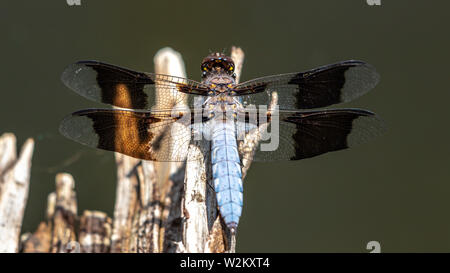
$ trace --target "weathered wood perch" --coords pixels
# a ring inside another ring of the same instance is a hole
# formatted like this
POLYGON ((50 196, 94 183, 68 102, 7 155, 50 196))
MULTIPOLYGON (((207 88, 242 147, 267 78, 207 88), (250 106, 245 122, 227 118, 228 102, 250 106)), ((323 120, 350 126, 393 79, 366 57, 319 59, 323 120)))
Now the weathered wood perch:
POLYGON ((30 179, 31 159, 33 154, 34 142, 32 139, 28 139, 25 143, 18 158, 16 151, 16 139, 14 135, 6 133, 0 137, 0 252, 17 252, 19 245, 19 238, 25 207, 28 196, 29 181, 30 179))
MULTIPOLYGON (((209 146, 203 142, 192 142, 189 147, 188 157, 195 160, 189 160, 185 163, 179 162, 166 163, 142 161, 119 154, 115 154, 117 166, 117 190, 113 219, 109 218, 105 213, 94 211, 84 211, 81 217, 78 216, 74 180, 70 174, 61 173, 56 176, 56 191, 48 195, 47 219, 40 223, 36 231, 19 236, 27 196, 33 146, 33 140, 27 140, 18 159, 16 159, 15 140, 13 134, 5 134, 0 139, 0 252, 172 252, 235 252, 235 237, 229 233, 218 213, 213 186, 209 183, 211 176, 209 146)), ((186 77, 184 65, 180 54, 169 48, 164 48, 157 53, 154 60, 156 73, 186 77)), ((232 57, 236 65, 237 80, 240 75, 244 57, 243 51, 239 48, 232 47, 232 57)), ((252 136, 238 148, 242 151, 252 154, 259 138, 252 136)), ((243 163, 243 176, 252 162, 246 159, 243 163)), ((157 90, 157 98, 164 95, 157 90)), ((175 145, 189 145, 181 142, 175 145)))

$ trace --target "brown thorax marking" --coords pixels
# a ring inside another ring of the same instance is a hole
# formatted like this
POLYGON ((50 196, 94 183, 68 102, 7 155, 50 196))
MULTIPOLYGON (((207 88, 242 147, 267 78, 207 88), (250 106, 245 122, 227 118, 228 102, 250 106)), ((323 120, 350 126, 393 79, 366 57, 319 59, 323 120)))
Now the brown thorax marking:
POLYGON ((217 93, 216 95, 209 97, 205 103, 205 108, 208 113, 209 118, 222 116, 224 120, 229 118, 233 118, 237 116, 238 107, 242 105, 232 96, 227 95, 229 94, 225 93, 217 93))
POLYGON ((212 74, 211 76, 206 78, 204 82, 208 84, 209 84, 210 89, 217 93, 224 93, 230 91, 230 89, 234 86, 235 82, 233 78, 226 74, 212 74))
POLYGON ((232 58, 221 53, 214 53, 204 58, 201 65, 202 73, 202 82, 210 87, 209 97, 204 103, 205 110, 209 113, 208 115, 210 118, 214 116, 224 116, 224 117, 231 114, 235 118, 237 108, 240 104, 232 94, 234 94, 233 88, 236 84, 234 70, 234 63, 232 58))

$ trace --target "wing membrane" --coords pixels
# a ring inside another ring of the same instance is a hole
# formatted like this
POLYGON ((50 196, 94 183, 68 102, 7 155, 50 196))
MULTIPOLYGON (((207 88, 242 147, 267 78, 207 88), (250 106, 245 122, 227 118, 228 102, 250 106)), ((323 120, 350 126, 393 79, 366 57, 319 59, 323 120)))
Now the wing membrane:
MULTIPOLYGON (((294 111, 280 111, 278 116, 273 116, 267 132, 272 132, 274 119, 279 118, 279 143, 276 150, 268 151, 262 151, 260 146, 256 150, 253 160, 258 161, 297 160, 313 157, 329 152, 336 151, 344 149, 367 142, 375 137, 380 135, 385 131, 384 122, 375 114, 367 110, 355 109, 333 109, 329 110, 324 110, 304 112, 294 111)), ((247 159, 251 159, 252 154, 244 155, 247 159)))
POLYGON ((379 82, 379 76, 374 67, 362 61, 349 60, 317 68, 306 72, 292 73, 263 77, 238 84, 234 89, 237 96, 241 96, 243 101, 244 105, 267 105, 271 102, 273 92, 278 92, 278 103, 281 109, 287 110, 319 108, 328 106, 334 104, 350 101, 364 94, 373 88, 379 82))
POLYGON ((104 109, 88 109, 72 113, 63 120, 60 126, 60 132, 68 138, 88 146, 105 150, 118 152, 133 157, 146 160, 159 161, 185 161, 191 136, 191 131, 190 127, 191 121, 190 117, 184 119, 184 114, 177 117, 172 117, 170 113, 162 112, 140 112, 128 110, 104 109))
POLYGON ((202 95, 206 95, 209 90, 207 86, 201 83, 179 77, 159 74, 139 72, 108 64, 95 61, 81 61, 71 65, 66 68, 61 77, 64 84, 79 94, 91 100, 108 104, 123 108, 134 109, 171 109, 175 106, 182 104, 189 104, 186 94, 202 95))

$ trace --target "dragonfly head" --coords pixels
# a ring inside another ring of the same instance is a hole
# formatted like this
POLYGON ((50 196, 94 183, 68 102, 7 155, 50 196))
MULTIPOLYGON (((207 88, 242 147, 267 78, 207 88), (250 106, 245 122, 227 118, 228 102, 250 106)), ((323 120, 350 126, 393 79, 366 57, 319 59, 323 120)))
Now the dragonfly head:
POLYGON ((235 77, 235 73, 234 72, 235 66, 232 58, 222 53, 212 53, 203 59, 201 66, 202 74, 202 78, 206 78, 213 73, 216 74, 226 74, 230 76, 235 77))

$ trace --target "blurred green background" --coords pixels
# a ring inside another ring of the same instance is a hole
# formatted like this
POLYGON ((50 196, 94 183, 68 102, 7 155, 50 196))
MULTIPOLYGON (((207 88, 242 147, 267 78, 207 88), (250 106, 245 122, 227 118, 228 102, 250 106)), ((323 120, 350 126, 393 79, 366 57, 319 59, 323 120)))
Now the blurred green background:
POLYGON ((57 172, 70 172, 75 178, 80 213, 86 209, 102 210, 112 215, 115 193, 115 167, 112 153, 87 148, 62 137, 57 130, 59 122, 64 116, 78 109, 101 106, 76 95, 61 83, 60 74, 67 65, 77 60, 94 59, 144 71, 153 72, 153 55, 162 47, 169 46, 182 53, 189 78, 200 80, 200 61, 210 51, 221 51, 234 45, 241 46, 246 54, 242 81, 265 75, 305 70, 345 59, 361 59, 375 66, 381 75, 381 82, 373 91, 351 103, 341 106, 365 108, 376 112, 385 120, 389 128, 387 134, 363 146, 298 162, 254 163, 245 181, 243 216, 239 227, 237 252, 367 252, 366 243, 373 240, 380 241, 382 252, 450 252, 450 169, 450 136, 448 102, 450 95, 448 87, 450 47, 448 1, 381 1, 382 6, 368 6, 365 0, 345 1, 326 0, 304 1, 81 1, 81 6, 68 6, 66 1, 15 1, 0 2, 1 63, 0 132, 15 132, 21 145, 28 136, 36 139, 29 199, 22 231, 33 231, 44 217, 47 194, 54 190, 54 177, 57 172))

